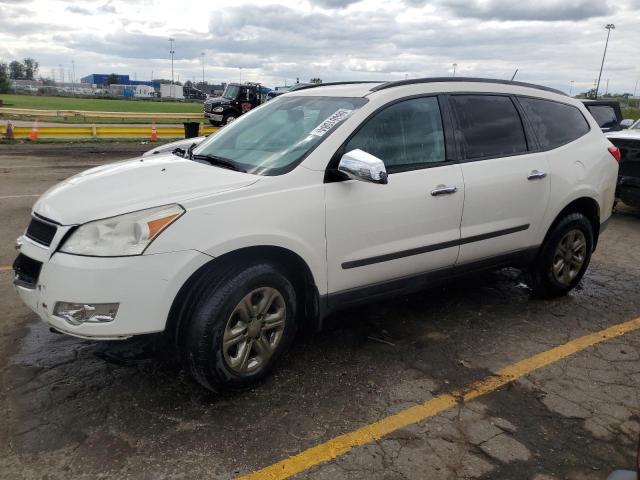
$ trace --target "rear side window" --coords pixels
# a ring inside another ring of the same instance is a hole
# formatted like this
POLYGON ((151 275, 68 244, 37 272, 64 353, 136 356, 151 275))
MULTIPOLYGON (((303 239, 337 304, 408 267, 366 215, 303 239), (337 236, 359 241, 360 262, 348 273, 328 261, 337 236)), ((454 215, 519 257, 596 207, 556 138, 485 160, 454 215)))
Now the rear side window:
POLYGON ((457 121, 463 153, 465 159, 476 159, 490 157, 508 156, 525 152, 528 150, 523 126, 517 110, 511 99, 505 96, 491 95, 454 95, 450 97, 453 110, 457 121))
POLYGON ((548 100, 520 97, 519 100, 533 128, 541 148, 545 150, 552 149, 574 141, 587 133, 590 129, 586 120, 578 108, 565 104, 548 100))
POLYGON ((614 108, 609 106, 603 105, 596 105, 592 106, 586 105, 587 108, 601 128, 612 128, 618 124, 618 120, 614 108))
POLYGON ((381 159, 389 172, 423 168, 430 164, 445 161, 445 146, 443 129, 438 100, 434 97, 425 97, 401 101, 383 109, 372 117, 349 141, 345 148, 346 152, 356 149, 360 149, 381 159))

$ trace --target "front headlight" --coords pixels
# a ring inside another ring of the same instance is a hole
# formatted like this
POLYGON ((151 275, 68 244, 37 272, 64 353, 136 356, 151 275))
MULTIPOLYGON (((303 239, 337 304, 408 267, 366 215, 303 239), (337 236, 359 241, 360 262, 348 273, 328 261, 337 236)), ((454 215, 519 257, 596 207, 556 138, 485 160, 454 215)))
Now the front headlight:
POLYGON ((60 249, 61 252, 79 255, 96 256, 104 257, 140 255, 157 236, 172 223, 178 219, 185 211, 180 205, 176 204, 142 210, 100 220, 89 222, 78 227, 64 243, 60 249))
POLYGON ((214 108, 213 107, 212 112, 216 113, 220 113, 223 112, 224 108, 220 106, 214 108))

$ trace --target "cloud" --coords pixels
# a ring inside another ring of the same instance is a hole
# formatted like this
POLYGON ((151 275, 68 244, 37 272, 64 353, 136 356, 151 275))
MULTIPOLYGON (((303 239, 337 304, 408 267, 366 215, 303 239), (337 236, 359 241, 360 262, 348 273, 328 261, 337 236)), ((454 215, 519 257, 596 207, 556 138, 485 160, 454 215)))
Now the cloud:
POLYGON ((66 8, 66 11, 73 13, 84 15, 91 15, 93 12, 85 8, 75 5, 71 5, 66 8))
MULTIPOLYGON (((536 0, 535 2, 506 0, 441 0, 439 4, 449 9, 457 16, 461 18, 491 19, 513 21, 576 21, 607 15, 611 10, 606 1, 602 0, 536 0)), ((415 6, 419 4, 419 0, 405 0, 415 6)))
POLYGON ((110 14, 117 14, 118 12, 115 7, 113 5, 111 1, 108 2, 98 7, 98 12, 110 14))
POLYGON ((353 4, 358 3, 362 0, 310 0, 311 4, 320 6, 329 9, 340 9, 345 8, 353 4))

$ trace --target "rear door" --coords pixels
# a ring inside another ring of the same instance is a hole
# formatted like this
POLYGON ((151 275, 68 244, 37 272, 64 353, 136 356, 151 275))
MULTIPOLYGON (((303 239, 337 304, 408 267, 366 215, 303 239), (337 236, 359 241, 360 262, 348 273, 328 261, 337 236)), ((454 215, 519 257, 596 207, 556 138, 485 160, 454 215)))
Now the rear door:
POLYGON ((548 156, 545 152, 532 152, 532 139, 527 137, 519 108, 511 96, 494 94, 456 94, 448 97, 456 127, 456 138, 460 151, 461 163, 465 186, 465 197, 461 228, 461 244, 458 265, 514 252, 534 245, 536 241, 536 230, 542 222, 548 202, 550 192, 548 156))

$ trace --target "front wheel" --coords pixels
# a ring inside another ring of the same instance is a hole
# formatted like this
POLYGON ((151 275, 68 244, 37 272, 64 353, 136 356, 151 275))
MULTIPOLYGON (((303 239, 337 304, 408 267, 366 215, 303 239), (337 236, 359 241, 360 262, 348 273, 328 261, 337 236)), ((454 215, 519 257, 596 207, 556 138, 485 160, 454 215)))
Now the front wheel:
POLYGON ((574 288, 581 280, 589 264, 593 249, 594 239, 593 229, 591 223, 582 213, 572 213, 562 219, 554 226, 542 247, 537 259, 529 268, 530 285, 536 295, 542 297, 552 297, 564 295, 574 288))
POLYGON ((203 386, 213 391, 239 390, 252 386, 266 376, 289 345, 295 335, 296 297, 294 288, 286 277, 271 264, 261 264, 233 270, 218 278, 215 285, 204 291, 195 308, 189 321, 185 347, 190 373, 203 386))
POLYGON ((236 116, 232 114, 225 116, 222 123, 224 124, 222 125, 228 125, 234 121, 236 120, 236 116))

